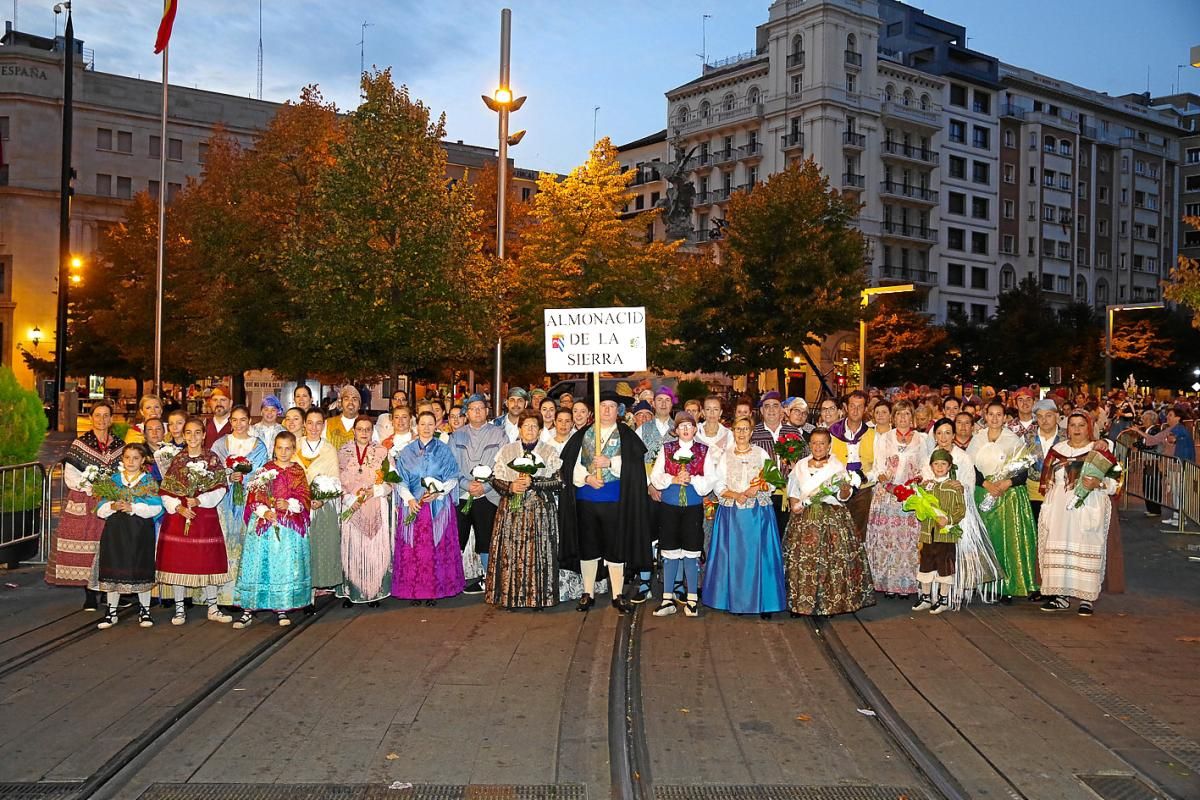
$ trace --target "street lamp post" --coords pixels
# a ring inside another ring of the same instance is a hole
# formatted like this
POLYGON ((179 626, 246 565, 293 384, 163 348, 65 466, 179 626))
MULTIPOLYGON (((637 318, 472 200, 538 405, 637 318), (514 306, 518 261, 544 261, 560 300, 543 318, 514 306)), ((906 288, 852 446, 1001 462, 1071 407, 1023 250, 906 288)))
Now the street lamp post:
POLYGON ((67 15, 64 37, 64 53, 63 68, 64 74, 62 120, 58 286, 56 317, 55 386, 55 403, 60 430, 73 430, 73 420, 68 421, 63 418, 63 394, 65 390, 68 313, 70 278, 70 220, 73 171, 71 167, 73 120, 74 35, 71 2, 55 4, 55 15, 66 9, 67 15))
POLYGON ((867 382, 867 368, 866 349, 867 327, 865 312, 871 298, 876 295, 901 293, 914 291, 915 287, 912 283, 888 286, 872 287, 861 290, 861 304, 864 311, 859 327, 860 338, 859 347, 860 378, 859 383, 861 389, 866 392, 867 382))
POLYGON ((1112 371, 1112 339, 1115 313, 1119 311, 1146 309, 1160 309, 1164 307, 1163 302, 1146 302, 1148 303, 1116 304, 1106 306, 1105 345, 1105 382, 1103 391, 1107 393, 1112 387, 1113 380, 1112 371))
MULTIPOLYGON (((518 144, 525 134, 523 130, 509 136, 509 114, 522 106, 527 97, 514 98, 511 88, 510 77, 511 9, 503 8, 501 14, 499 83, 492 96, 483 95, 482 100, 489 109, 498 113, 497 214, 497 258, 502 261, 505 257, 505 238, 508 146, 518 144)), ((493 396, 494 415, 499 416, 501 407, 500 388, 502 373, 502 338, 498 336, 496 344, 493 396)))

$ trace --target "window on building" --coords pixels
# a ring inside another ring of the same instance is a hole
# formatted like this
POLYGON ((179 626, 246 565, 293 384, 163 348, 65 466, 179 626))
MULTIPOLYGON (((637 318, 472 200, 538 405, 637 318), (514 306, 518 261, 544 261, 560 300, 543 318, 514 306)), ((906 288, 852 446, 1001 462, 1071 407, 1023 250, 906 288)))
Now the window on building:
POLYGON ((964 303, 956 301, 947 301, 946 306, 947 318, 964 318, 965 316, 964 303))
POLYGON ((651 208, 656 207, 659 201, 660 197, 660 192, 655 191, 651 193, 650 199, 649 203, 651 208))
POLYGON ((1053 188, 1055 185, 1056 174, 1053 170, 1043 169, 1043 185, 1049 188, 1053 188))
POLYGON ((157 180, 150 180, 148 183, 148 193, 151 199, 157 200, 160 192, 160 182, 157 180))
POLYGON ((1135 161, 1135 174, 1140 175, 1144 175, 1147 173, 1146 166, 1146 162, 1140 159, 1135 161))
POLYGON ((1001 291, 1009 291, 1015 288, 1016 283, 1015 276, 1015 270, 1011 264, 1005 264, 1002 268, 1000 274, 1000 285, 1001 291))
POLYGON ((531 187, 521 187, 521 196, 522 202, 527 202, 532 199, 533 191, 531 187))
POLYGON ((972 166, 972 178, 973 182, 981 184, 990 184, 990 164, 987 162, 973 161, 972 166))
POLYGON ((1130 160, 1128 156, 1122 156, 1121 161, 1121 172, 1128 172, 1130 167, 1130 160))
POLYGON ((1036 132, 1031 131, 1029 135, 1029 150, 1036 150, 1038 146, 1038 136, 1036 132))
POLYGON ((170 138, 168 141, 168 160, 182 161, 183 157, 183 141, 180 139, 170 138))
POLYGON ((1029 169, 1028 186, 1036 186, 1036 167, 1030 165, 1029 169))
MULTIPOLYGON (((960 179, 965 179, 966 171, 966 159, 952 155, 949 159, 949 177, 960 179)), ((1200 175, 1197 180, 1200 181, 1200 175)))
POLYGON ((1190 175, 1185 178, 1185 190, 1190 191, 1200 191, 1200 175, 1190 175))
POLYGON ((971 272, 971 288, 978 290, 987 290, 988 286, 988 270, 984 267, 973 266, 971 272))
POLYGON ((852 72, 846 72, 846 89, 849 94, 857 94, 857 74, 852 72))
POLYGON ((1097 304, 1107 304, 1108 300, 1108 285, 1106 280, 1101 280, 1097 282, 1095 289, 1095 300, 1097 304))
POLYGON ((960 287, 965 287, 965 265, 960 263, 947 263, 947 284, 951 286, 960 287))
POLYGON ((99 196, 106 197, 112 195, 112 176, 108 174, 96 174, 96 189, 95 194, 99 196))
POLYGON ((133 150, 133 137, 132 132, 126 131, 117 131, 116 138, 116 151, 122 153, 131 154, 133 150))
POLYGON ((97 128, 97 149, 102 150, 109 151, 113 149, 113 133, 112 129, 106 128, 97 128))
POLYGON ((972 323, 979 325, 986 323, 988 315, 987 304, 972 303, 970 317, 972 323))
POLYGON ((116 196, 120 199, 132 199, 132 179, 129 177, 124 177, 118 176, 116 180, 116 196))
POLYGON ((1076 227, 1078 232, 1083 233, 1087 233, 1087 217, 1082 214, 1077 215, 1077 223, 1076 227))
POLYGON ((1109 203, 1109 189, 1105 186, 1099 186, 1097 189, 1097 199, 1098 203, 1105 204, 1109 203))
POLYGON ((1200 164, 1200 147, 1196 148, 1187 148, 1185 155, 1185 163, 1190 164, 1200 164))
POLYGON ((1029 221, 1033 221, 1036 220, 1037 212, 1037 201, 1028 201, 1028 211, 1027 216, 1029 221))
POLYGON ((182 185, 180 183, 168 182, 167 191, 167 203, 173 203, 179 193, 182 189, 182 185))
POLYGON ((198 144, 198 163, 205 164, 207 160, 209 145, 205 141, 198 144))
POLYGON ((1080 181, 1077 186, 1077 195, 1078 199, 1082 200, 1086 200, 1088 195, 1087 186, 1086 182, 1080 181))
POLYGON ((1054 291, 1055 286, 1054 275, 1050 274, 1041 274, 1041 288, 1045 291, 1054 291))
POLYGON ((968 92, 967 87, 959 84, 951 83, 950 88, 949 99, 950 105, 966 108, 968 100, 968 92))
POLYGON ((981 114, 989 114, 991 97, 989 93, 976 89, 973 93, 974 102, 972 107, 974 112, 981 114))
POLYGON ((1002 214, 1005 219, 1015 219, 1015 201, 1008 199, 1002 200, 1002 214))
POLYGON ((161 137, 157 135, 150 135, 149 138, 148 153, 148 157, 154 159, 159 159, 161 152, 161 137))
POLYGON ((1087 252, 1084 248, 1080 247, 1076 249, 1076 262, 1081 266, 1087 266, 1088 264, 1087 252))
POLYGON ((798 94, 801 92, 802 82, 802 74, 795 74, 791 76, 791 81, 790 92, 793 94, 798 94))
POLYGON ((1184 232, 1184 236, 1183 247, 1200 247, 1200 231, 1194 231, 1190 230, 1184 232))
POLYGON ((972 139, 972 143, 975 148, 984 149, 990 149, 990 128, 979 126, 973 126, 972 139))
POLYGON ((1070 290, 1070 279, 1066 276, 1057 276, 1056 281, 1056 288, 1059 293, 1064 294, 1068 294, 1070 290))
POLYGON ((1043 207, 1043 221, 1051 223, 1055 221, 1057 213, 1057 207, 1049 204, 1048 204, 1043 207))
POLYGON ((1031 236, 1027 238, 1027 256, 1036 256, 1036 237, 1031 236))
POLYGON ((1098 170, 1107 172, 1109 169, 1110 163, 1108 155, 1100 155, 1098 158, 1098 170))
POLYGON ((1109 235, 1109 220, 1101 218, 1097 220, 1097 234, 1101 237, 1109 235))
POLYGON ((951 250, 956 250, 961 251, 965 249, 965 233, 964 229, 952 227, 947 227, 947 248, 951 250))
POLYGON ((1081 147, 1078 158, 1079 164, 1081 168, 1087 168, 1089 165, 1089 157, 1087 149, 1081 147))
POLYGON ((1015 132, 1011 129, 1005 129, 1003 133, 1003 147, 1008 148, 1016 148, 1015 139, 1015 132))
POLYGON ((1048 257, 1054 257, 1055 253, 1055 242, 1047 239, 1042 241, 1042 255, 1048 257))
POLYGON ((966 195, 958 192, 948 192, 948 212, 952 214, 963 215, 966 213, 966 195))
POLYGON ((985 232, 973 231, 971 234, 971 253, 981 255, 987 255, 989 251, 989 234, 985 232))
POLYGON ((1003 178, 1005 183, 1010 184, 1015 184, 1015 166, 1010 163, 1003 164, 1003 178))
POLYGON ((1015 236, 1010 234, 1004 234, 1002 238, 1001 252, 1007 254, 1016 255, 1015 244, 1015 236))
POLYGON ((949 122, 949 141, 956 143, 965 143, 966 137, 966 126, 964 122, 960 120, 951 119, 949 122))
POLYGON ((1200 216, 1200 203, 1186 203, 1184 207, 1184 216, 1200 216))
POLYGON ((986 220, 989 218, 990 206, 990 202, 988 198, 984 197, 972 197, 972 211, 971 216, 976 219, 986 220))
POLYGON ((1057 242, 1057 257, 1064 260, 1070 260, 1070 242, 1057 242))

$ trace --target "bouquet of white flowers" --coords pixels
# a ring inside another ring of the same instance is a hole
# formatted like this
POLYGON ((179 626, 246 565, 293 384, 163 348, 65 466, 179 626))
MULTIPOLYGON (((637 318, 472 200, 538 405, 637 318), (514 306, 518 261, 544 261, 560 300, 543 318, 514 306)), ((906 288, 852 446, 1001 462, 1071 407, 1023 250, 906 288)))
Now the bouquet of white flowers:
POLYGON ((83 480, 86 485, 85 489, 94 485, 112 476, 112 471, 96 465, 89 465, 83 471, 82 476, 83 480))
MULTIPOLYGON (((255 496, 261 505, 266 506, 268 510, 274 509, 275 501, 273 494, 273 483, 279 472, 273 469, 266 469, 259 472, 247 485, 247 491, 255 496)), ((279 540, 279 526, 275 523, 274 532, 277 540, 279 540)))
MULTIPOLYGON (((428 499, 436 498, 441 492, 438 481, 430 476, 426 476, 421 479, 421 485, 424 491, 422 497, 418 499, 423 503, 428 499)), ((419 510, 410 510, 404 520, 404 525, 411 525, 417 518, 419 510)))
MULTIPOLYGON (((1022 471, 1027 470, 1036 463, 1036 456, 1030 446, 1026 444, 1009 456, 996 472, 988 477, 989 482, 997 482, 1010 479, 1022 471)), ((988 492, 979 505, 979 511, 985 513, 991 511, 998 501, 997 497, 988 492)))
MULTIPOLYGON (((521 454, 508 463, 508 467, 518 473, 528 475, 532 478, 538 471, 546 467, 545 461, 532 450, 521 454)), ((509 510, 518 511, 523 508, 523 499, 521 494, 513 494, 509 500, 509 510)))
MULTIPOLYGON (((471 479, 486 484, 490 483, 494 473, 490 467, 481 464, 473 468, 470 473, 471 479)), ((463 507, 462 513, 466 514, 470 512, 475 498, 470 493, 466 493, 466 502, 463 507)))
POLYGON ((832 476, 822 483, 820 487, 805 500, 802 505, 807 507, 820 502, 826 497, 832 496, 839 497, 841 488, 846 485, 857 489, 861 484, 861 479, 858 474, 845 471, 841 471, 832 476))
POLYGON ((321 475, 317 475, 310 484, 310 496, 312 500, 323 502, 340 498, 342 494, 342 488, 339 479, 333 476, 321 475))

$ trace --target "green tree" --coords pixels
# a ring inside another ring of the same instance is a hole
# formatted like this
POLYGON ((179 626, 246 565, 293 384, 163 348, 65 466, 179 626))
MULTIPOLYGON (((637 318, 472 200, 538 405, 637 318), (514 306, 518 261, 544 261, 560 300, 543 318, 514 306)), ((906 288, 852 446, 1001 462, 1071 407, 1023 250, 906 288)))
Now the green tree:
POLYGON ((283 330, 289 346, 277 361, 291 375, 305 370, 328 377, 365 378, 406 371, 446 358, 459 358, 483 353, 483 334, 493 329, 489 300, 493 287, 475 232, 479 223, 468 186, 446 186, 443 118, 431 122, 429 109, 392 82, 390 70, 363 75, 364 102, 338 123, 338 137, 330 148, 331 164, 317 175, 313 195, 316 220, 290 232, 285 243, 287 269, 279 277, 291 308, 283 330))
POLYGON ((1023 384, 1035 379, 1045 383, 1051 366, 1067 367, 1060 335, 1061 329, 1056 311, 1050 306, 1035 279, 1028 277, 1020 282, 1016 288, 999 296, 996 313, 986 325, 985 349, 989 356, 982 378, 999 386, 1023 384))
POLYGON ((606 136, 594 145, 586 162, 561 179, 552 174, 541 174, 530 211, 530 223, 523 233, 510 311, 506 315, 507 336, 523 359, 522 369, 530 374, 543 372, 542 310, 547 306, 567 307, 647 306, 648 358, 659 366, 671 357, 663 344, 674 327, 678 313, 688 308, 701 261, 679 251, 680 242, 648 241, 647 231, 660 211, 626 214, 634 198, 629 188, 634 172, 622 172, 615 148, 606 136))
POLYGON ((694 304, 680 322, 677 338, 688 357, 686 366, 735 373, 788 367, 788 355, 835 332, 853 327, 861 317, 860 294, 865 285, 863 236, 852 224, 862 206, 852 197, 831 189, 815 163, 810 159, 774 175, 748 193, 738 193, 730 200, 722 265, 700 284, 694 304))
POLYGON ((0 365, 0 418, 5 422, 0 427, 0 466, 28 463, 36 460, 47 429, 47 418, 36 392, 22 387, 11 369, 0 365))
POLYGON ((931 324, 928 316, 913 309, 910 301, 885 297, 880 299, 871 307, 872 315, 868 329, 867 356, 870 365, 868 379, 872 385, 883 386, 898 385, 904 381, 929 382, 942 382, 948 378, 949 338, 944 328, 931 324))
MULTIPOLYGON (((1200 330, 1200 261, 1185 256, 1181 254, 1171 271, 1168 280, 1163 283, 1163 295, 1165 299, 1187 306, 1193 311, 1192 324, 1200 330)), ((1181 219, 1185 225, 1193 229, 1200 230, 1200 217, 1185 216, 1181 219)))

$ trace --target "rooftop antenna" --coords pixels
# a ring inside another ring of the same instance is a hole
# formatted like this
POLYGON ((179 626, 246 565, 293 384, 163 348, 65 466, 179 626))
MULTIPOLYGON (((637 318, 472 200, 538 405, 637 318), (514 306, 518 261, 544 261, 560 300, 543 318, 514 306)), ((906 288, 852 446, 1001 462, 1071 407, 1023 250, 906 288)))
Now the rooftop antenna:
POLYGON ((363 74, 365 73, 365 29, 374 25, 364 20, 361 24, 361 38, 359 43, 360 47, 360 83, 363 74))
POLYGON ((259 0, 259 32, 257 62, 257 96, 260 101, 263 97, 263 48, 262 31, 263 27, 262 22, 262 0, 259 0))
POLYGON ((594 111, 593 118, 593 138, 592 136, 593 145, 597 140, 597 123, 598 113, 601 107, 596 105, 593 110, 594 111))
POLYGON ((712 18, 712 14, 702 14, 702 52, 696 55, 701 59, 702 73, 707 61, 706 38, 706 20, 712 18))
POLYGON ((18 0, 13 0, 13 29, 18 31, 18 0))

